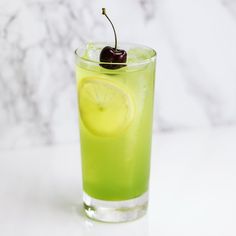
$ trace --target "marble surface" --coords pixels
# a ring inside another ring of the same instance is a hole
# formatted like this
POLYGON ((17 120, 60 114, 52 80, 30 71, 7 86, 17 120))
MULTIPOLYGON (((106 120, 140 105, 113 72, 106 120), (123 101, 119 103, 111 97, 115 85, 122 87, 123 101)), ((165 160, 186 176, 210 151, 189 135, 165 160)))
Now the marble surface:
POLYGON ((235 141, 236 137, 236 127, 232 128, 224 128, 212 130, 164 133, 160 133, 154 136, 153 143, 149 210, 146 216, 134 222, 118 224, 107 224, 94 222, 86 218, 82 210, 80 158, 78 145, 69 145, 13 150, 0 150, 0 235, 5 236, 50 236, 54 235, 61 236, 108 236, 112 235, 117 236, 154 236, 158 235, 173 236, 197 236, 201 235, 212 236, 235 236, 236 232, 235 224, 236 218, 236 174, 236 161, 235 157, 236 151, 235 141))
POLYGON ((124 1, 106 0, 47 0, 0 0, 0 44, 1 48, 0 61, 0 148, 26 147, 32 145, 70 143, 78 141, 78 135, 73 50, 86 41, 113 41, 113 35, 110 27, 100 13, 101 7, 106 7, 117 28, 118 36, 120 41, 136 42, 148 45, 156 49, 158 53, 155 113, 155 123, 154 130, 171 131, 198 127, 227 126, 236 123, 236 3, 232 0, 180 0, 176 1, 168 0, 128 0, 124 1))

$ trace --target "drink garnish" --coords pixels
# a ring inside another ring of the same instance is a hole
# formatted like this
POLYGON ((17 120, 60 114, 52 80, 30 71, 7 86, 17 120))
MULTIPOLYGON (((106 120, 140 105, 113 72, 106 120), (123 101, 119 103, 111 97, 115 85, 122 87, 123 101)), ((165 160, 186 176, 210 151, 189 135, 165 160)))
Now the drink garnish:
POLYGON ((126 65, 122 64, 112 64, 113 63, 126 63, 127 59, 127 54, 125 50, 117 48, 117 35, 113 24, 109 17, 107 16, 105 8, 102 8, 102 13, 108 20, 110 22, 113 29, 114 34, 115 38, 115 46, 113 47, 109 46, 105 46, 101 51, 100 56, 100 62, 106 62, 105 64, 101 63, 100 66, 101 66, 108 69, 118 69, 126 65), (110 62, 111 64, 109 64, 110 62))

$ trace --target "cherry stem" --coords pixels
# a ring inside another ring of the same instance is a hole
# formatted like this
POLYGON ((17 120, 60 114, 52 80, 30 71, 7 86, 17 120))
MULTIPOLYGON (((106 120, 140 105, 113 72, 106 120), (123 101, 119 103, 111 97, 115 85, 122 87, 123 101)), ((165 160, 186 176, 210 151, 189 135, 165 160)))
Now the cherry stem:
POLYGON ((108 19, 112 26, 115 38, 115 50, 117 50, 117 37, 115 29, 113 24, 109 17, 108 17, 106 13, 106 9, 104 8, 102 8, 102 14, 106 16, 107 20, 108 19))

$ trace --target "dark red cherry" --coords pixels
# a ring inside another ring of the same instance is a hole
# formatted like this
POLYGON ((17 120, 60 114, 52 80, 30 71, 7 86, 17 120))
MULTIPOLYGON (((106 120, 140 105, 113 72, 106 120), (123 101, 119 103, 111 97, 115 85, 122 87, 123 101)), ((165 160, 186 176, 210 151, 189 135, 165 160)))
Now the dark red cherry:
MULTIPOLYGON (((115 38, 115 47, 105 46, 101 51, 100 56, 100 60, 101 62, 112 63, 126 63, 127 59, 127 54, 125 50, 119 49, 117 47, 117 37, 116 32, 114 26, 109 18, 106 14, 106 12, 105 8, 102 8, 102 14, 106 16, 106 17, 109 21, 110 22, 113 29, 114 34, 115 38)), ((108 69, 118 69, 126 65, 112 64, 105 64, 101 63, 100 66, 101 66, 108 69)))
MULTIPOLYGON (((114 48, 109 46, 105 46, 101 51, 100 56, 100 60, 101 62, 114 63, 126 63, 127 59, 127 54, 125 50, 117 49, 114 48)), ((108 69, 118 69, 126 65, 112 64, 100 64, 100 66, 101 66, 108 69)))

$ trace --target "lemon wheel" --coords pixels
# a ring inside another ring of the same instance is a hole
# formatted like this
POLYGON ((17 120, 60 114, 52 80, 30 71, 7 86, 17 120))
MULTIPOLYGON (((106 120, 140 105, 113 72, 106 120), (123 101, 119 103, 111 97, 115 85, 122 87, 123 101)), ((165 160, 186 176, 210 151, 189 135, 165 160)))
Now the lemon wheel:
POLYGON ((134 103, 131 94, 125 89, 115 83, 108 80, 95 77, 88 77, 81 80, 78 87, 80 116, 83 123, 87 129, 91 132, 96 135, 103 136, 115 136, 123 131, 128 128, 132 121, 134 117, 134 103))

